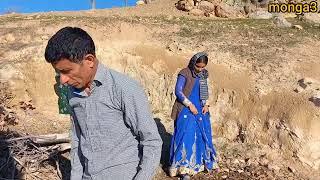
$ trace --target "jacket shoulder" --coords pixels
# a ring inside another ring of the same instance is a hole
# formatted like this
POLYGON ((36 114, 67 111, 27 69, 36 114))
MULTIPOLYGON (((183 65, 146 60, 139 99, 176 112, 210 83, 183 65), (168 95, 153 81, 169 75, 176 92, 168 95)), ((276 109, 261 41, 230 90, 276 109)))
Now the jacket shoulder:
POLYGON ((188 77, 191 73, 191 72, 189 68, 185 68, 181 70, 180 71, 178 74, 179 75, 183 75, 181 76, 188 77))

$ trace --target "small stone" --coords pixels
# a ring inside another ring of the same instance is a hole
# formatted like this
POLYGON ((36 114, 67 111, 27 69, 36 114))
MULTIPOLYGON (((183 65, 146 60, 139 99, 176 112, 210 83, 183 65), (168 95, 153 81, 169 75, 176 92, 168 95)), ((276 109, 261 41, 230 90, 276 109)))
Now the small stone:
POLYGON ((230 170, 228 168, 224 168, 223 167, 222 172, 228 172, 229 174, 230 170))
POLYGON ((252 161, 252 159, 250 158, 246 158, 245 161, 246 165, 249 166, 251 165, 252 161))
POLYGON ((50 38, 48 36, 44 35, 40 37, 42 38, 40 39, 44 40, 48 40, 50 38))
POLYGON ((292 167, 289 166, 288 168, 289 172, 294 173, 297 171, 292 167))
POLYGON ((269 162, 267 159, 264 159, 260 161, 259 164, 263 166, 267 166, 269 162))
POLYGON ((279 16, 275 16, 273 21, 276 26, 281 28, 285 28, 292 27, 292 24, 285 19, 282 15, 277 15, 279 16))
POLYGON ((308 99, 310 100, 310 101, 314 103, 315 106, 320 107, 320 93, 319 93, 315 95, 308 99))
POLYGON ((207 17, 211 17, 213 15, 211 13, 207 12, 206 12, 203 14, 207 17))
POLYGON ((232 164, 239 164, 240 163, 238 159, 234 159, 236 160, 232 161, 232 164))
POLYGON ((293 25, 293 27, 294 29, 303 30, 303 27, 300 25, 293 25))
POLYGON ((242 173, 245 171, 241 170, 237 170, 237 172, 241 174, 242 173))
POLYGON ((228 176, 226 175, 221 176, 222 179, 227 179, 228 176))
MULTIPOLYGON (((0 121, 0 127, 5 125, 5 121, 0 121)), ((1 160, 0 162, 2 162, 1 160)))
POLYGON ((295 89, 293 90, 297 93, 300 93, 304 91, 304 88, 303 88, 300 86, 295 89))

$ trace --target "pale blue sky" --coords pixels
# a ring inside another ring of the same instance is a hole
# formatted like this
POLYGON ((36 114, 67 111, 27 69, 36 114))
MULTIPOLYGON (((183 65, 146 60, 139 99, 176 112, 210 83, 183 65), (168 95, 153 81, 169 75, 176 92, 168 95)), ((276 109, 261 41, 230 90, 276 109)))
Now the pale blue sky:
MULTIPOLYGON (((13 11, 21 13, 43 12, 52 11, 67 11, 86 10, 91 8, 90 1, 91 0, 0 0, 0 14, 2 14, 9 11, 13 11)), ((125 6, 125 1, 123 0, 96 0, 96 7, 97 9, 117 7, 121 7, 125 6)), ((135 5, 136 0, 128 0, 128 5, 131 6, 135 5)))

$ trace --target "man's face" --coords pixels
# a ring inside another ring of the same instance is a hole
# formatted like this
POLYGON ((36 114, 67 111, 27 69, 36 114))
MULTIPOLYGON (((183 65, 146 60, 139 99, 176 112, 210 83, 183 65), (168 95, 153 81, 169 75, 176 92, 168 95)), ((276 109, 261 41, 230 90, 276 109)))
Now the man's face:
POLYGON ((90 56, 91 57, 86 56, 82 62, 78 64, 78 63, 71 62, 70 60, 66 59, 62 59, 57 62, 58 63, 53 63, 52 65, 60 74, 60 83, 63 84, 67 84, 74 87, 78 89, 82 89, 87 88, 94 75, 94 71, 95 59, 90 56))

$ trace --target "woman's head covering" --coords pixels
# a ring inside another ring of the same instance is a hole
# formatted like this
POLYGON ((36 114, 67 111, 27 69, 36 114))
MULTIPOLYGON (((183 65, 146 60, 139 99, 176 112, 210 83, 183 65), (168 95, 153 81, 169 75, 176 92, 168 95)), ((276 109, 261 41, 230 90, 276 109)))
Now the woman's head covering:
POLYGON ((208 57, 208 54, 204 52, 199 52, 194 55, 193 56, 190 60, 188 66, 190 70, 191 70, 194 77, 198 77, 197 76, 201 78, 205 78, 204 79, 208 78, 208 71, 205 69, 203 69, 200 73, 196 74, 195 71, 195 66, 197 61, 201 56, 205 56, 208 57))
POLYGON ((207 100, 209 96, 208 87, 207 79, 208 77, 208 71, 205 69, 203 69, 200 73, 196 73, 195 70, 195 65, 197 61, 200 57, 204 56, 208 57, 208 54, 204 52, 199 52, 194 55, 193 56, 190 60, 188 66, 192 73, 193 77, 199 77, 200 79, 200 99, 203 100, 207 100))

